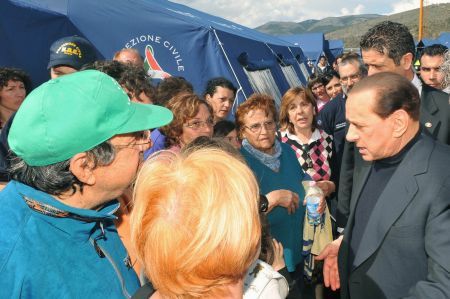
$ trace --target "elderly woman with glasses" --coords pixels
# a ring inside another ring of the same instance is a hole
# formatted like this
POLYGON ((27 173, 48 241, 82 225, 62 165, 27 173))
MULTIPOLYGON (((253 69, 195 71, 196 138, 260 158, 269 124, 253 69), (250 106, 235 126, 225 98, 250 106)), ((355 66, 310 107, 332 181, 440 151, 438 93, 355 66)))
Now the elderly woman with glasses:
POLYGON ((172 111, 174 118, 170 124, 161 128, 161 132, 166 136, 166 147, 170 150, 178 152, 186 145, 198 137, 203 136, 212 137, 214 121, 213 121, 212 110, 208 103, 195 94, 189 93, 181 93, 170 99, 166 106, 166 107, 172 111))
POLYGON ((254 94, 239 106, 236 115, 236 120, 239 136, 242 141, 241 153, 257 178, 261 194, 266 195, 269 201, 267 216, 273 237, 281 243, 284 248, 284 254, 285 262, 289 272, 295 272, 292 278, 297 279, 302 278, 302 257, 301 253, 303 225, 305 210, 303 206, 298 204, 299 198, 303 200, 305 193, 300 181, 310 178, 302 170, 296 158, 294 151, 287 145, 279 142, 276 138, 276 111, 273 99, 266 95, 254 94), (279 193, 274 197, 274 193, 279 193))

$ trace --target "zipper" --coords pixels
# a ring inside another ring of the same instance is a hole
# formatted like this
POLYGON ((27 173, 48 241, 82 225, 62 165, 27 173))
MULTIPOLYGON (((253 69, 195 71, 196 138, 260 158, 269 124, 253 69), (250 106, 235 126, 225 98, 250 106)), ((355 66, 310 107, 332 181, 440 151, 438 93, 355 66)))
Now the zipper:
POLYGON ((102 257, 106 257, 110 263, 113 267, 120 282, 122 288, 122 292, 125 297, 127 298, 131 298, 131 295, 127 292, 124 280, 121 273, 116 264, 112 258, 107 251, 94 240, 90 236, 89 240, 90 242, 94 247, 98 255, 102 258, 102 257))

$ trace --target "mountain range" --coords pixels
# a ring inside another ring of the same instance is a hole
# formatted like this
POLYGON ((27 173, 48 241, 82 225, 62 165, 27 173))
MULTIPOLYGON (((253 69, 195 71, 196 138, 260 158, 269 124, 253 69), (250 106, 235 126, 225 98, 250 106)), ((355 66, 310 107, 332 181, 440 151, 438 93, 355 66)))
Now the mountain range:
MULTIPOLYGON (((357 48, 361 37, 367 30, 376 24, 383 21, 388 20, 405 24, 410 30, 415 39, 417 40, 419 23, 419 9, 415 9, 404 12, 386 16, 385 15, 369 14, 344 16, 340 17, 328 17, 321 20, 308 20, 300 22, 269 22, 254 29, 276 36, 281 35, 288 35, 312 32, 324 32, 326 39, 342 39, 346 48, 357 48)), ((424 17, 423 38, 436 38, 442 32, 450 32, 450 3, 444 4, 437 4, 424 7, 424 17)))

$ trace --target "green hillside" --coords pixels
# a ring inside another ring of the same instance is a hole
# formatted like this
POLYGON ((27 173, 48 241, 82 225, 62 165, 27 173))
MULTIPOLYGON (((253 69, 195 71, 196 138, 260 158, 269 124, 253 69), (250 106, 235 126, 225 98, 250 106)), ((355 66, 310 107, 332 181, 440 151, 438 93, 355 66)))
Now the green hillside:
MULTIPOLYGON (((359 41, 362 35, 370 28, 376 24, 385 20, 395 21, 407 25, 416 40, 418 33, 419 8, 408 11, 388 16, 372 15, 360 15, 326 18, 322 20, 309 20, 297 23, 293 22, 271 22, 256 28, 257 30, 274 35, 283 35, 304 33, 311 32, 324 32, 327 39, 343 39, 346 48, 355 48, 359 47, 359 41)), ((436 38, 442 32, 450 32, 450 3, 442 4, 431 5, 424 8, 424 27, 423 38, 436 38)))

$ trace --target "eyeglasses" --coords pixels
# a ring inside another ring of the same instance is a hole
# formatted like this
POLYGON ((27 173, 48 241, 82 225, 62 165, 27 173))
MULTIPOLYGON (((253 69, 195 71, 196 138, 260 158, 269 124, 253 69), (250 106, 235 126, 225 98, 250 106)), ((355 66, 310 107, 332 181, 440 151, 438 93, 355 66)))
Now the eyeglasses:
POLYGON ((249 126, 243 126, 247 128, 252 132, 255 133, 259 133, 262 129, 263 125, 267 131, 272 130, 274 130, 276 126, 276 124, 273 120, 271 121, 267 121, 263 123, 256 123, 249 126))
POLYGON ((135 136, 135 140, 127 144, 119 145, 114 145, 114 147, 119 149, 126 148, 133 148, 143 152, 150 148, 152 145, 152 141, 150 138, 150 133, 149 129, 144 131, 136 132, 135 136))
POLYGON ((349 79, 351 82, 355 81, 360 78, 360 74, 358 72, 357 74, 353 74, 346 77, 341 77, 340 79, 341 83, 347 83, 349 79))
POLYGON ((313 91, 323 88, 325 86, 322 84, 317 84, 319 85, 315 85, 310 89, 313 91))
POLYGON ((211 128, 214 124, 214 122, 212 118, 209 118, 205 121, 195 120, 184 125, 184 126, 192 129, 197 130, 201 128, 206 127, 211 128))

